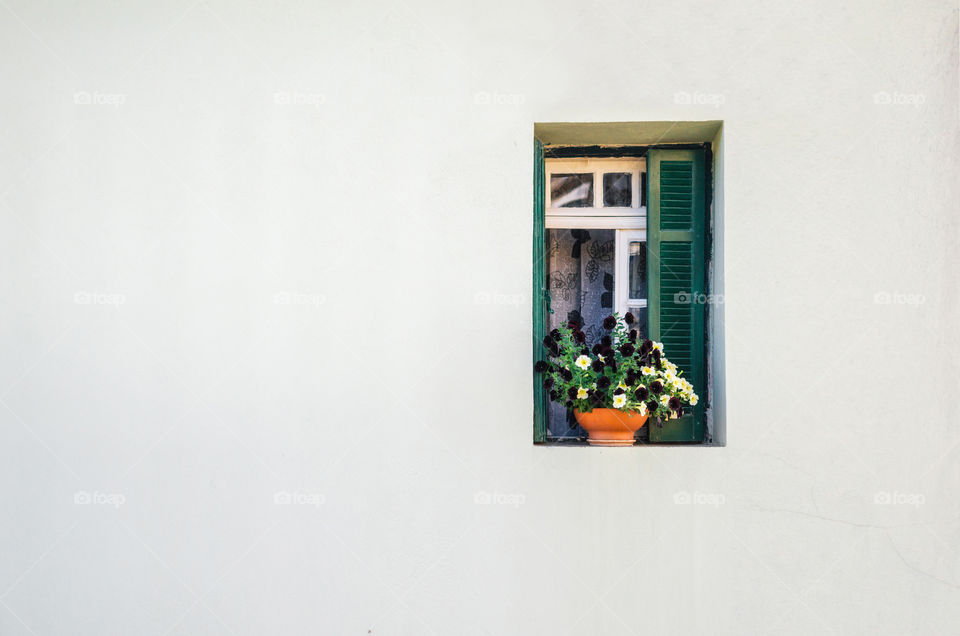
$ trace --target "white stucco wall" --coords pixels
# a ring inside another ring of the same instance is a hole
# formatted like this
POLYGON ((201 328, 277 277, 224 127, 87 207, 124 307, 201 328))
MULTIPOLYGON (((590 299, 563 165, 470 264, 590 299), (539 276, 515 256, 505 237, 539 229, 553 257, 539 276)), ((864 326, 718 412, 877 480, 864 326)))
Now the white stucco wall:
POLYGON ((947 634, 960 620, 960 430, 957 405, 958 28, 956 3, 517 3, 263 3, 213 0, 157 3, 39 3, 16 0, 0 8, 4 100, 0 100, 0 299, 0 474, 4 513, 0 518, 0 634, 30 634, 700 634, 947 634), (534 122, 701 120, 723 119, 726 448, 547 449, 531 445, 530 313, 531 149, 534 122))

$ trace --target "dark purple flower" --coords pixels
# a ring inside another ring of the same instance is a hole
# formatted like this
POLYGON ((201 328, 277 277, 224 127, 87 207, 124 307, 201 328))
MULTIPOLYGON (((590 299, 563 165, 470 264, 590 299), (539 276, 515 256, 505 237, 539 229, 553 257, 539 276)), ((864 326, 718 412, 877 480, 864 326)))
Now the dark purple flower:
POLYGON ((646 387, 641 385, 635 390, 634 394, 635 398, 639 401, 644 401, 648 397, 649 393, 646 387))
POLYGON ((607 335, 602 337, 600 342, 602 346, 606 348, 610 348, 612 345, 612 341, 611 336, 607 335))
POLYGON ((624 384, 628 386, 632 386, 637 383, 638 377, 632 370, 628 371, 624 379, 624 384))
POLYGON ((586 341, 586 335, 582 330, 577 329, 577 330, 573 332, 573 338, 576 342, 581 344, 586 341))
POLYGON ((590 350, 587 348, 585 347, 580 350, 580 354, 582 355, 589 356, 590 354, 590 350))
POLYGON ((577 395, 578 391, 577 387, 569 387, 567 391, 567 397, 570 399, 575 399, 577 395))
POLYGON ((595 343, 597 344, 594 344, 591 350, 594 355, 600 355, 600 354, 603 349, 602 345, 599 343, 595 343))
POLYGON ((604 319, 603 324, 603 328, 607 330, 611 330, 615 328, 617 323, 615 316, 610 315, 604 319))
POLYGON ((560 368, 559 373, 564 381, 568 381, 572 380, 573 375, 571 371, 565 368, 560 368))
POLYGON ((641 353, 645 354, 651 351, 653 347, 652 340, 646 339, 641 345, 640 349, 641 353))
POLYGON ((550 396, 550 400, 555 402, 558 401, 559 397, 560 397, 558 392, 556 391, 550 391, 549 398, 550 396))
POLYGON ((625 390, 619 387, 614 391, 614 395, 618 395, 626 393, 625 392, 625 390))
POLYGON ((671 410, 676 411, 680 409, 682 405, 680 399, 674 396, 669 399, 668 405, 671 410))
POLYGON ((602 372, 604 368, 604 363, 599 360, 593 360, 591 364, 592 369, 596 372, 602 372))
POLYGON ((554 386, 555 382, 553 378, 549 376, 543 380, 543 387, 546 389, 550 389, 554 386))
POLYGON ((559 342, 561 339, 561 334, 559 330, 557 329, 553 329, 549 334, 549 335, 554 341, 559 342))
POLYGON ((600 389, 605 389, 609 387, 611 383, 610 377, 605 376, 601 376, 597 381, 597 387, 600 389))
POLYGON ((546 347, 549 348, 555 344, 554 340, 548 335, 543 338, 542 344, 546 347))
POLYGON ((534 366, 534 370, 538 373, 542 373, 548 370, 550 365, 546 361, 542 360, 538 360, 534 366))
POLYGON ((636 343, 639 334, 637 330, 635 329, 631 329, 628 334, 628 337, 630 341, 636 343))
POLYGON ((628 342, 623 344, 619 348, 621 355, 625 357, 629 357, 633 355, 635 350, 634 346, 628 342))
POLYGON ((658 404, 656 400, 651 400, 646 403, 648 413, 652 414, 656 412, 658 408, 658 404))
POLYGON ((635 323, 635 318, 633 314, 632 313, 628 311, 625 315, 624 317, 624 321, 627 325, 631 325, 635 323))
POLYGON ((652 382, 649 386, 650 391, 656 395, 662 394, 663 388, 663 384, 658 380, 652 382))

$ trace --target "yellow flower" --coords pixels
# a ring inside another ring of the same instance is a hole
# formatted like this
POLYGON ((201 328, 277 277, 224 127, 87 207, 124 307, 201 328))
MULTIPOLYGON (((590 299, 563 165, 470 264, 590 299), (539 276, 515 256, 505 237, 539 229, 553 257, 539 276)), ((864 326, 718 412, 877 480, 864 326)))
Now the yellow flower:
POLYGON ((581 355, 575 360, 575 365, 584 370, 589 369, 591 362, 589 357, 585 355, 581 355))
POLYGON ((582 387, 578 387, 577 396, 577 400, 586 399, 588 396, 588 391, 582 387))
POLYGON ((625 394, 618 394, 613 397, 613 406, 616 408, 623 408, 626 404, 627 399, 625 394))

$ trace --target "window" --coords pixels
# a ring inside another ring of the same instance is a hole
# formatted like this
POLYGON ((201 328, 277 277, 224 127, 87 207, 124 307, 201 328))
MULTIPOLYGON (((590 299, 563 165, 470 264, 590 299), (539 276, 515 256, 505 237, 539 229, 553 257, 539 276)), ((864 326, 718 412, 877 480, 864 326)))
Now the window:
POLYGON ((593 159, 567 160, 546 159, 545 166, 550 191, 546 192, 545 222, 547 245, 547 290, 556 308, 550 317, 548 331, 575 316, 582 317, 587 326, 595 325, 615 310, 622 315, 629 310, 642 319, 646 311, 646 209, 642 204, 640 193, 645 174, 646 159, 636 158, 627 160, 593 159), (578 184, 603 183, 602 190, 571 186, 574 175, 578 184), (578 205, 567 205, 576 200, 578 205))
MULTIPOLYGON (((583 148, 584 156, 577 156, 578 149, 566 147, 557 152, 538 144, 535 157, 534 252, 534 321, 534 350, 536 359, 542 358, 540 342, 546 332, 573 319, 583 322, 590 346, 602 336, 598 326, 607 314, 633 312, 641 335, 663 342, 665 354, 685 371, 685 375, 706 397, 705 306, 697 300, 706 296, 707 208, 706 148, 631 147, 618 157, 616 148, 583 148)), ((560 442, 583 439, 585 433, 562 404, 549 402, 539 382, 535 382, 535 442, 560 442)), ((638 433, 645 442, 703 442, 705 438, 705 412, 708 400, 704 400, 681 418, 665 422, 663 427, 644 426, 638 433)))

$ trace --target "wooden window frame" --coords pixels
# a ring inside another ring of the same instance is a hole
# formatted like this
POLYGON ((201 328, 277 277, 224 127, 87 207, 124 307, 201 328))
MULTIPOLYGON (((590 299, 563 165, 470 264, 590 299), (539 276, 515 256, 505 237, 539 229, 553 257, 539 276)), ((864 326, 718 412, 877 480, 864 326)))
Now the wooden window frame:
POLYGON ((643 181, 646 170, 646 161, 644 157, 628 158, 584 158, 572 159, 545 159, 544 198, 546 229, 646 229, 646 207, 641 204, 643 181), (594 184, 593 193, 594 199, 592 207, 552 207, 550 186, 552 174, 589 173, 593 175, 594 184), (613 172, 631 172, 632 202, 631 207, 606 207, 602 206, 603 196, 603 174, 613 172))
MULTIPOLYGON (((614 309, 622 315, 628 310, 628 280, 629 257, 627 250, 630 241, 646 241, 647 208, 641 204, 641 183, 645 177, 646 158, 623 158, 545 159, 545 172, 544 186, 545 218, 545 230, 558 229, 615 230, 614 281, 614 309), (594 174, 594 207, 560 208, 551 207, 551 175, 568 173, 594 174), (603 193, 602 180, 603 174, 612 172, 622 173, 630 172, 632 181, 632 203, 630 207, 602 207, 603 193)), ((644 298, 638 307, 646 307, 648 299, 644 298)))

